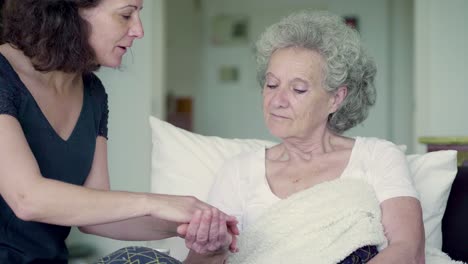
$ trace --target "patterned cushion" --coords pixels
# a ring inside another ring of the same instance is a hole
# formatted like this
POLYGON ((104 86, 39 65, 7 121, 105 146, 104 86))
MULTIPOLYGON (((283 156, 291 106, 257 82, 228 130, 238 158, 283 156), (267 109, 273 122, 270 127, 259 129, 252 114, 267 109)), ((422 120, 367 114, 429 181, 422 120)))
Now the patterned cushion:
POLYGON ((165 254, 150 248, 142 247, 127 247, 119 250, 113 253, 98 260, 95 264, 131 264, 136 263, 143 264, 145 263, 150 264, 182 264, 179 261, 165 254))

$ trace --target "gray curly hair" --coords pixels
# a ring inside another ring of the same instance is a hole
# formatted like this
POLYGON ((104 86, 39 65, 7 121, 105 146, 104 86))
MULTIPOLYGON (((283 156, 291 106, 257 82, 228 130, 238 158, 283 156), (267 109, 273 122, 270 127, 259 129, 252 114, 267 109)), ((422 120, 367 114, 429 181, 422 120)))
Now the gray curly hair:
POLYGON ((370 106, 375 105, 376 93, 374 82, 376 71, 375 64, 362 45, 357 31, 346 25, 340 17, 326 12, 301 11, 303 12, 294 13, 284 18, 279 22, 272 25, 262 34, 256 43, 257 78, 262 88, 265 83, 265 75, 271 55, 278 49, 293 47, 300 47, 319 52, 326 63, 324 71, 325 79, 323 86, 328 92, 335 92, 338 88, 346 86, 348 91, 347 96, 337 111, 329 116, 328 127, 333 131, 340 134, 362 122, 367 117, 370 106))

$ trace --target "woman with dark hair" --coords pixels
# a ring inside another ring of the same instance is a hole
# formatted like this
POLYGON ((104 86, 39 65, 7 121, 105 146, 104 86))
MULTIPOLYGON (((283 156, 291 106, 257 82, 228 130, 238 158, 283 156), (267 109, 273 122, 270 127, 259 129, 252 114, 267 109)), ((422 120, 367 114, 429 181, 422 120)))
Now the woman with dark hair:
POLYGON ((65 240, 72 226, 78 226, 82 232, 123 240, 154 240, 178 235, 177 226, 185 225, 202 212, 215 214, 211 221, 228 227, 236 234, 235 219, 192 197, 110 191, 107 158, 107 124, 108 114, 107 95, 101 81, 92 73, 101 66, 117 67, 121 64, 123 56, 136 40, 143 37, 143 29, 140 17, 143 0, 10 0, 5 3, 3 15, 4 44, 0 46, 0 257, 0 263, 66 263, 68 255, 65 240))

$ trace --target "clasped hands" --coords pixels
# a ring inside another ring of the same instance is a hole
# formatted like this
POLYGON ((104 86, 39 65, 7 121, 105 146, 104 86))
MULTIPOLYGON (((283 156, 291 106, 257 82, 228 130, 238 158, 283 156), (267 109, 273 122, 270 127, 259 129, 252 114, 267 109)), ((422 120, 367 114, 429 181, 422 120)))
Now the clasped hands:
POLYGON ((177 229, 177 233, 182 237, 185 238, 185 243, 188 248, 200 254, 214 254, 223 253, 228 250, 233 253, 238 252, 237 243, 237 235, 239 235, 239 230, 237 226, 238 221, 234 216, 230 216, 215 208, 201 209, 195 211, 189 223, 180 225, 177 229))

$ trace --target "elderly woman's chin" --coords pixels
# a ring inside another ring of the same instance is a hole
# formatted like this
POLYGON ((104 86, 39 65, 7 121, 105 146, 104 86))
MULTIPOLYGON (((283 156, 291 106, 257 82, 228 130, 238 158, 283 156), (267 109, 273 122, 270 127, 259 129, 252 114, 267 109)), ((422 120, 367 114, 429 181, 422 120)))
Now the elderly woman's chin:
POLYGON ((267 127, 271 135, 281 139, 282 139, 292 135, 290 134, 293 134, 291 130, 291 125, 283 124, 272 124, 271 122, 267 122, 267 127))

